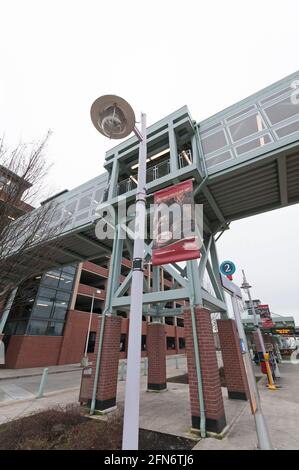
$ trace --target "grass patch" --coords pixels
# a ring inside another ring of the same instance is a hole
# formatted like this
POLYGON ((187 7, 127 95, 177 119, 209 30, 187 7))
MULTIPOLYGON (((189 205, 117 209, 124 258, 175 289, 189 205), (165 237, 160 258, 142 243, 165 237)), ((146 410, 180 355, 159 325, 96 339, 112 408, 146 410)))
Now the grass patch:
POLYGON ((0 426, 0 450, 57 450, 72 449, 76 450, 93 449, 107 449, 116 450, 121 448, 122 426, 122 418, 119 413, 115 413, 107 422, 91 420, 84 415, 82 409, 76 405, 63 408, 58 406, 54 408, 16 420, 6 423, 0 426))
MULTIPOLYGON (((0 426, 0 450, 121 450, 123 421, 123 410, 119 409, 101 419, 91 419, 85 415, 87 410, 77 405, 63 407, 59 406, 15 420, 6 423, 0 426)), ((193 440, 156 432, 141 429, 139 433, 139 449, 151 450, 191 449, 195 444, 193 440)))

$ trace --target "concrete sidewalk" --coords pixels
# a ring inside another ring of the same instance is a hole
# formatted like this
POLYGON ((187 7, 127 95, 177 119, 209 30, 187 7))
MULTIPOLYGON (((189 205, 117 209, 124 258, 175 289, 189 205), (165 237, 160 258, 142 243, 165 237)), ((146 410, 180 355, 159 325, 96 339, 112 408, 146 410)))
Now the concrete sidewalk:
MULTIPOLYGON (((24 377, 28 377, 41 376, 45 367, 37 367, 35 368, 11 369, 0 368, 0 382, 3 380, 18 379, 24 377)), ((63 365, 53 366, 48 366, 48 374, 54 374, 68 372, 82 369, 81 364, 67 364, 63 365)))
MULTIPOLYGON (((254 421, 248 402, 228 399, 226 388, 222 388, 225 409, 228 426, 228 432, 222 440, 211 438, 202 439, 191 433, 189 390, 188 385, 168 382, 168 391, 160 393, 147 392, 147 377, 141 371, 140 428, 194 439, 195 445, 195 450, 204 450, 211 449, 215 450, 244 449, 252 450, 256 449, 257 440, 254 421)), ((271 391, 266 388, 266 380, 263 376, 258 385, 260 392, 263 411, 267 421, 274 448, 279 449, 299 449, 299 436, 298 432, 299 414, 299 365, 287 364, 280 364, 281 376, 280 382, 281 388, 276 391, 271 391)), ((53 392, 40 399, 33 399, 6 405, 0 408, 0 423, 58 405, 64 406, 68 404, 78 403, 79 387, 77 388, 53 392)), ((182 356, 179 360, 179 369, 176 368, 175 357, 167 361, 167 376, 171 377, 184 374, 187 370, 186 360, 182 356)), ((123 405, 125 390, 125 380, 118 380, 117 403, 123 405)))
MULTIPOLYGON (((260 395, 263 413, 266 419, 273 448, 281 450, 299 450, 299 364, 283 363, 279 365, 281 373, 281 378, 276 382, 281 388, 275 391, 270 391, 266 386, 267 381, 264 375, 258 383, 260 395)), ((223 440, 217 440, 209 438, 201 440, 194 448, 196 450, 234 450, 238 449, 247 450, 252 450, 256 449, 257 443, 257 439, 253 416, 251 413, 249 406, 245 406, 223 440)))

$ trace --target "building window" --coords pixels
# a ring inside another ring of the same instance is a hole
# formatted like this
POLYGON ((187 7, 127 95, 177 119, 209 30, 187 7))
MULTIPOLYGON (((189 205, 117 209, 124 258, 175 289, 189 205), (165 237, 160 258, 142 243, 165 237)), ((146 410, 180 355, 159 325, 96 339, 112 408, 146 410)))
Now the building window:
POLYGON ((46 321, 33 320, 29 323, 29 327, 27 333, 29 335, 46 335, 47 328, 48 322, 46 321))
POLYGON ((57 336, 61 336, 63 331, 64 323, 62 322, 44 321, 36 320, 32 320, 30 321, 27 333, 29 335, 40 335, 57 336))
POLYGON ((36 301, 36 302, 33 314, 37 317, 48 318, 50 318, 53 305, 53 300, 42 297, 38 297, 36 301))
POLYGON ((142 335, 141 342, 141 351, 146 351, 146 335, 142 335))
POLYGON ((63 322, 49 322, 47 328, 46 335, 57 336, 62 336, 62 335, 64 324, 63 322))
POLYGON ((167 350, 174 350, 176 348, 175 341, 175 337, 167 337, 167 350))
POLYGON ((185 338, 183 338, 179 337, 179 349, 185 349, 185 338))
POLYGON ((42 279, 42 284, 48 286, 54 287, 54 288, 58 287, 59 282, 60 280, 60 276, 61 272, 57 270, 52 270, 54 271, 50 271, 45 274, 42 279))
POLYGON ((63 332, 64 322, 71 297, 71 291, 73 287, 73 283, 76 270, 75 266, 67 266, 69 267, 64 267, 60 270, 53 270, 43 275, 34 306, 32 310, 31 320, 29 326, 27 334, 32 335, 46 335, 61 336, 63 332), (42 322, 40 319, 46 320, 42 322))
POLYGON ((95 349, 96 336, 96 332, 92 331, 91 330, 89 336, 88 340, 87 353, 94 353, 95 349))
POLYGON ((120 352, 125 352, 126 350, 126 336, 128 335, 124 334, 121 334, 120 341, 120 352))

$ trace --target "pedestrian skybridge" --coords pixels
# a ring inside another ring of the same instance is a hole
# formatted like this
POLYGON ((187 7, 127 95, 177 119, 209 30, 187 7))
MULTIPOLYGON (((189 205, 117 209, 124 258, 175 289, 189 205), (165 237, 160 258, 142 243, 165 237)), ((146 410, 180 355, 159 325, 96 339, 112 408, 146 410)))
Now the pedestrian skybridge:
MULTIPOLYGON (((197 123, 192 119, 186 106, 148 127, 147 190, 148 195, 162 188, 190 178, 194 178, 194 192, 195 202, 204 204, 204 233, 215 233, 226 228, 231 221, 299 202, 299 72, 289 76, 201 122, 197 123)), ((58 248, 53 264, 70 264, 78 261, 106 256, 111 252, 113 240, 98 240, 95 235, 96 209, 101 200, 115 206, 119 197, 126 197, 129 202, 134 200, 138 175, 138 141, 135 135, 106 152, 104 173, 82 185, 55 198, 56 208, 55 223, 59 224, 67 216, 67 221, 58 237, 64 240, 63 247, 58 248)))

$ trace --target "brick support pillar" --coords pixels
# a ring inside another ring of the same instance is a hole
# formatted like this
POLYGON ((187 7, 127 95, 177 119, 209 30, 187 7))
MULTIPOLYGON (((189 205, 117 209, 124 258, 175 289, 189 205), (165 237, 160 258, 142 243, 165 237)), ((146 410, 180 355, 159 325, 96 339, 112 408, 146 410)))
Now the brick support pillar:
MULTIPOLYGON (((200 358, 201 371, 203 386, 203 392, 206 421, 206 430, 211 432, 220 433, 226 425, 226 421, 222 394, 217 360, 214 339, 209 310, 201 307, 195 307, 196 326, 200 358)), ((200 429, 200 411, 194 347, 192 327, 191 311, 186 311, 184 319, 186 347, 188 369, 190 401, 191 403, 192 428, 200 429)))
POLYGON ((148 365, 148 390, 162 391, 167 389, 166 374, 166 351, 165 328, 165 324, 158 322, 152 322, 147 325, 147 343, 148 365))
POLYGON ((226 384, 229 398, 234 399, 247 400, 249 395, 248 390, 248 384, 243 359, 240 347, 240 341, 235 322, 233 319, 217 320, 218 331, 221 348, 226 384))
MULTIPOLYGON (((99 374, 97 388, 95 409, 101 411, 106 410, 115 406, 116 402, 118 372, 121 326, 121 317, 115 316, 107 316, 105 320, 105 324, 99 374)), ((88 406, 90 406, 92 397, 92 393, 95 373, 96 359, 96 355, 98 350, 99 338, 99 333, 98 331, 95 347, 95 351, 93 355, 90 355, 90 360, 92 363, 92 378, 90 381, 88 406)), ((102 320, 101 316, 99 324, 102 320)))

